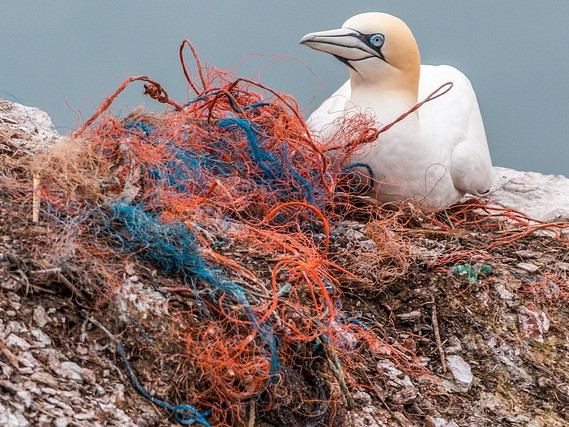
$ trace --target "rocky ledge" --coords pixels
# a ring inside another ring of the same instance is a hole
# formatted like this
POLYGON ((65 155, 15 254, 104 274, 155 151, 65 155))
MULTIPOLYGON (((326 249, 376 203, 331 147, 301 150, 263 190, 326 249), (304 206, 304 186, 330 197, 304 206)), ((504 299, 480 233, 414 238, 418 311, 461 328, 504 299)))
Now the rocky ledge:
MULTIPOLYGON (((396 425, 440 427, 469 426, 516 426, 539 427, 569 425, 569 373, 567 323, 569 319, 568 253, 566 243, 547 236, 528 236, 484 255, 493 268, 491 272, 483 265, 457 265, 453 270, 439 260, 473 251, 489 237, 476 230, 454 234, 434 229, 411 230, 399 241, 394 231, 376 228, 373 222, 347 221, 331 231, 331 250, 336 262, 371 280, 386 261, 395 265, 388 285, 381 288, 381 297, 346 288, 344 303, 368 318, 380 320, 395 327, 389 339, 416 343, 421 362, 430 375, 411 375, 386 356, 372 367, 380 384, 351 389, 355 408, 344 413, 343 425, 377 427, 396 425), (408 266, 378 255, 387 239, 394 251, 407 251, 408 266), (435 347, 433 335, 440 335, 441 342, 435 347)), ((13 427, 38 426, 173 426, 172 419, 136 392, 109 338, 76 309, 74 287, 62 274, 64 265, 47 270, 34 248, 45 231, 10 215, 16 203, 0 193, 0 425, 13 427)), ((488 200, 495 204, 524 212, 540 221, 566 221, 569 217, 569 179, 496 167, 496 183, 488 200)), ((17 152, 32 153, 59 138, 47 115, 39 110, 0 100, 0 156, 14 156, 17 152)), ((134 263, 126 270, 125 289, 140 294, 127 296, 134 301, 147 301, 160 283, 143 277, 148 268, 134 263)), ((276 408, 272 414, 250 419, 250 426, 302 425, 291 414, 299 408, 276 408)), ((149 382, 154 360, 145 360, 132 351, 138 373, 149 382)), ((103 309, 98 318, 111 322, 117 311, 103 309)), ((153 383, 158 394, 167 385, 159 381, 153 383)))

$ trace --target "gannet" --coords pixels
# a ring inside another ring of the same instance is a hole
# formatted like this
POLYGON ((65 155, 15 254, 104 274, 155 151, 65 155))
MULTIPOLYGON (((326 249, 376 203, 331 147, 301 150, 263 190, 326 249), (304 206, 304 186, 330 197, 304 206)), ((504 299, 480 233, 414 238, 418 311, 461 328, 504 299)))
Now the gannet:
POLYGON ((370 194, 381 202, 411 199, 422 206, 436 208, 448 207, 462 198, 465 194, 482 195, 489 191, 494 176, 483 123, 476 96, 468 78, 458 70, 448 65, 421 65, 419 50, 412 32, 402 20, 389 14, 373 12, 360 14, 348 19, 340 29, 311 33, 303 37, 300 43, 320 51, 330 53, 347 66, 351 78, 342 86, 311 115, 307 123, 313 134, 325 139, 334 133, 339 118, 348 117, 355 112, 373 115, 378 127, 388 124, 422 100, 446 82, 453 82, 453 87, 448 93, 423 105, 416 111, 378 137, 377 141, 365 145, 350 157, 350 163, 363 163, 369 166, 375 176, 370 194))

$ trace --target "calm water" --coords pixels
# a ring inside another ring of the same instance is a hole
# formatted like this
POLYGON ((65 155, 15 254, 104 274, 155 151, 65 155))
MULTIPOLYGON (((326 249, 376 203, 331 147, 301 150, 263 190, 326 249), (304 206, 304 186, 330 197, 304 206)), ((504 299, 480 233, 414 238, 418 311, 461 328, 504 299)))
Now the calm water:
MULTIPOLYGON (((203 62, 220 67, 235 68, 249 53, 266 55, 249 57, 237 73, 248 78, 257 73, 263 83, 294 95, 308 114, 347 78, 347 71, 333 58, 298 45, 300 37, 308 32, 339 27, 348 17, 360 12, 380 10, 394 14, 405 20, 415 33, 424 63, 454 65, 468 75, 476 90, 484 117, 494 164, 518 169, 569 175, 569 24, 569 0, 539 2, 526 0, 428 1, 357 1, 321 0, 280 2, 253 0, 238 2, 234 0, 183 1, 117 0, 0 1, 0 96, 45 109, 61 132, 65 133, 93 113, 96 105, 130 75, 145 74, 161 82, 175 100, 187 99, 187 88, 177 60, 177 48, 183 38, 190 38, 198 49, 203 62), (271 63, 277 59, 270 54, 298 58, 271 63)), ((133 84, 114 106, 114 113, 125 113, 138 104, 153 105, 141 95, 142 84, 133 84)))

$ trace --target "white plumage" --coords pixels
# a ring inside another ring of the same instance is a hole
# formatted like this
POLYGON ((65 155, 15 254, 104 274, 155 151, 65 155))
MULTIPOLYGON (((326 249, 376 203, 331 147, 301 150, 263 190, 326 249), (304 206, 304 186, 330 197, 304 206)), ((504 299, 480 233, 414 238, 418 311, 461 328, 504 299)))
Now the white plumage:
POLYGON ((347 117, 351 114, 365 112, 374 116, 378 127, 388 124, 419 102, 444 83, 451 81, 455 85, 448 93, 428 103, 381 135, 377 141, 362 147, 350 159, 351 163, 360 162, 368 164, 374 172, 377 181, 372 191, 373 196, 382 201, 411 199, 424 206, 437 208, 449 206, 459 200, 466 193, 477 195, 487 192, 491 186, 493 174, 483 123, 475 94, 468 79, 457 69, 444 65, 438 66, 420 65, 419 51, 412 33, 400 19, 382 13, 366 13, 350 18, 341 29, 308 34, 300 42, 315 49, 330 53, 346 64, 350 72, 350 79, 312 114, 307 123, 316 136, 325 139, 333 135, 338 118, 347 117))

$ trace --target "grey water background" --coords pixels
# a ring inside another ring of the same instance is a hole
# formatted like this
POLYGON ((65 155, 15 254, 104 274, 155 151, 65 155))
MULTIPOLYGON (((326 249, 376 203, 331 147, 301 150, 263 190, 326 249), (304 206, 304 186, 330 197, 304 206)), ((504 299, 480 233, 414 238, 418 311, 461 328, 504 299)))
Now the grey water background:
MULTIPOLYGON (((161 83, 173 99, 183 101, 192 98, 178 62, 178 45, 188 37, 195 45, 204 64, 225 68, 236 68, 237 75, 256 78, 267 85, 296 97, 306 116, 348 78, 346 68, 332 57, 299 45, 300 38, 308 32, 337 28, 350 16, 367 11, 383 11, 399 16, 411 27, 419 43, 423 64, 451 64, 463 71, 472 81, 480 103, 494 164, 524 170, 569 175, 569 1, 565 0, 429 0, 350 1, 330 0, 281 1, 265 0, 174 0, 162 1, 140 0, 0 0, 0 97, 46 110, 60 132, 66 133, 84 122, 102 101, 129 75, 145 74, 161 83)), ((115 114, 125 114, 140 103, 158 111, 163 108, 142 95, 142 83, 134 83, 114 102, 112 110, 115 114)), ((194 72, 195 67, 188 53, 187 60, 194 72)))

